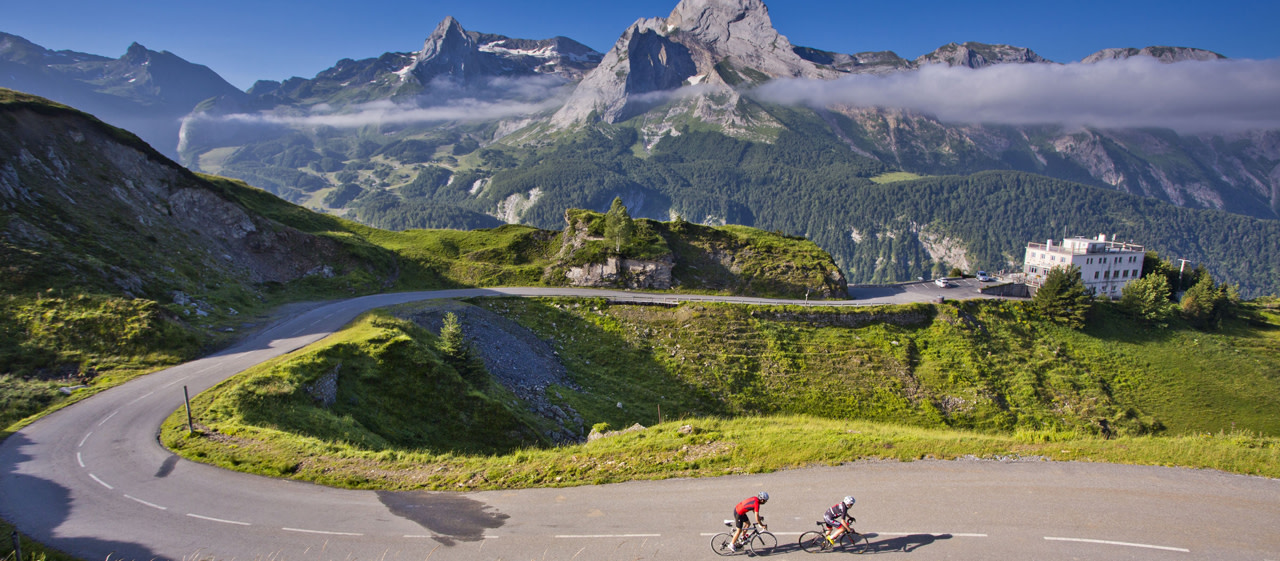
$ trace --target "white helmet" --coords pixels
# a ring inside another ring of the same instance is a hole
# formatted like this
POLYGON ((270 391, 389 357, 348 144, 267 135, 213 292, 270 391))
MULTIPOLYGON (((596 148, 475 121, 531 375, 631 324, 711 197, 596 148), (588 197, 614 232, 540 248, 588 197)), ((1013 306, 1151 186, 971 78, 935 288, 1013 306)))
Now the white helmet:
POLYGON ((843 500, 843 504, 847 507, 854 505, 855 501, 854 497, 850 496, 846 496, 843 500))

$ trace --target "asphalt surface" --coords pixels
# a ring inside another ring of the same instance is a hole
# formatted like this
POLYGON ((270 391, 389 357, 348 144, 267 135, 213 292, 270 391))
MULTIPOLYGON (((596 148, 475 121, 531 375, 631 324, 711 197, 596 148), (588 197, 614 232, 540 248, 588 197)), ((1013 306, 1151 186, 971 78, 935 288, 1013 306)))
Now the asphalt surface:
MULTIPOLYGON (((965 461, 869 462, 758 475, 629 483, 616 485, 456 494, 351 491, 230 472, 176 458, 156 443, 161 420, 181 405, 184 385, 193 395, 250 366, 318 340, 370 308, 423 299, 489 295, 603 295, 602 291, 563 289, 472 289, 372 296, 321 305, 268 328, 222 353, 140 378, 45 417, 0 444, 0 514, 24 534, 84 559, 405 560, 438 559, 712 559, 709 542, 736 501, 764 489, 774 497, 763 511, 781 546, 770 556, 782 559, 810 558, 794 546, 799 533, 811 529, 824 508, 848 493, 859 497, 853 511, 876 553, 909 554, 912 559, 1241 559, 1280 561, 1280 481, 1197 470, 1078 463, 965 461)), ((959 296, 963 288, 927 288, 923 282, 878 295, 855 292, 854 305, 937 298, 938 293, 959 296)), ((669 295, 615 292, 620 299, 674 299, 669 295)), ((733 298, 743 302, 780 303, 776 300, 733 298)), ((717 300, 713 297, 681 296, 687 300, 717 300)))

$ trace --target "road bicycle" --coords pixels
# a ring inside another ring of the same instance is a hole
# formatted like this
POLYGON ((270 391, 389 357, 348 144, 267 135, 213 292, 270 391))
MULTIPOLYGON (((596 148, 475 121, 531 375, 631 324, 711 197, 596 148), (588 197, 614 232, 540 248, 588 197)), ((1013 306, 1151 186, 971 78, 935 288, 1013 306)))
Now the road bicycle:
POLYGON ((869 550, 869 541, 864 535, 857 533, 847 521, 842 520, 841 525, 846 530, 834 544, 827 539, 829 530, 823 521, 817 521, 816 523, 820 529, 806 532, 799 537, 799 545, 805 552, 814 553, 832 551, 838 547, 844 550, 860 554, 869 550))
MULTIPOLYGON (((713 551, 722 556, 732 555, 739 552, 748 551, 753 555, 765 555, 772 551, 777 545, 777 538, 762 525, 752 524, 745 528, 741 537, 736 551, 730 549, 733 532, 727 532, 716 534, 711 541, 713 551)), ((724 520, 726 526, 733 526, 733 520, 724 520)))

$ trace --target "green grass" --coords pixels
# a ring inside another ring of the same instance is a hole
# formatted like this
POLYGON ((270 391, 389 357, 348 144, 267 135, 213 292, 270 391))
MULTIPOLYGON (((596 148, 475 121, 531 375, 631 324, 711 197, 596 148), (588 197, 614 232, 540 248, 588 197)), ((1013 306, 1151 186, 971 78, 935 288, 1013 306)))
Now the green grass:
POLYGON ((789 415, 729 419, 713 417, 681 419, 579 445, 550 448, 529 448, 496 455, 437 454, 413 450, 370 451, 345 443, 294 438, 274 442, 255 433, 241 433, 220 442, 202 437, 189 437, 170 420, 164 432, 165 443, 186 457, 244 471, 288 477, 351 488, 394 489, 475 490, 614 483, 628 480, 719 476, 841 464, 862 460, 899 460, 1015 457, 1205 468, 1270 477, 1280 476, 1280 440, 1244 432, 1163 437, 1126 437, 1110 440, 1070 432, 1034 431, 1003 435, 789 415), (691 426, 691 434, 681 434, 680 427, 691 426))
MULTIPOLYGON (((652 428, 583 445, 552 447, 533 443, 469 447, 458 436, 433 442, 401 440, 385 436, 449 430, 448 414, 424 427, 409 418, 373 422, 387 413, 318 410, 299 392, 306 379, 334 366, 318 358, 345 353, 345 364, 381 353, 358 341, 393 341, 430 350, 432 336, 379 314, 301 354, 258 367, 202 395, 195 401, 201 430, 188 436, 177 413, 163 427, 163 442, 185 457, 234 469, 358 488, 489 489, 760 472, 861 460, 1024 456, 1050 459, 1196 467, 1280 477, 1280 426, 1276 426, 1277 314, 1266 311, 1217 335, 1183 330, 1130 342, 1136 329, 1121 316, 1106 316, 1107 328, 1076 332, 1037 322, 1015 301, 868 308, 854 310, 722 305, 636 306, 578 299, 478 299, 475 304, 513 319, 553 345, 576 388, 550 387, 548 397, 579 412, 588 426, 604 423, 620 429, 637 422, 652 428), (1195 361, 1208 344, 1229 348, 1231 376, 1252 390, 1247 394, 1201 389, 1229 356, 1214 354, 1195 361), (1119 437, 1105 441, 1097 423, 1107 419, 1119 437), (1205 413, 1234 405, 1226 417, 1205 413), (695 427, 692 436, 676 431, 684 423, 695 427), (396 337, 373 333, 394 326, 396 337), (1168 402, 1143 395, 1170 395, 1168 402)), ((352 396, 365 407, 414 408, 412 403, 372 400, 373 388, 340 387, 340 403, 352 396)), ((473 394, 453 389, 460 404, 473 394)))
POLYGON ((5 427, 50 408, 78 399, 147 372, 194 358, 201 349, 198 335, 179 321, 171 311, 151 301, 84 294, 62 296, 57 291, 31 297, 10 295, 0 298, 0 364, 4 364, 5 373, 0 375, 0 427, 5 427), (88 385, 69 396, 57 390, 61 387, 73 387, 88 385))
POLYGON ((926 176, 908 172, 889 172, 880 174, 869 179, 878 184, 883 184, 920 179, 926 176))
MULTIPOLYGON (((29 539, 24 536, 20 536, 20 545, 22 549, 22 560, 16 561, 78 561, 77 558, 29 539)), ((0 519, 0 537, 3 537, 3 545, 0 545, 0 553, 6 561, 14 560, 14 551, 12 545, 12 535, 16 532, 16 527, 0 519)))

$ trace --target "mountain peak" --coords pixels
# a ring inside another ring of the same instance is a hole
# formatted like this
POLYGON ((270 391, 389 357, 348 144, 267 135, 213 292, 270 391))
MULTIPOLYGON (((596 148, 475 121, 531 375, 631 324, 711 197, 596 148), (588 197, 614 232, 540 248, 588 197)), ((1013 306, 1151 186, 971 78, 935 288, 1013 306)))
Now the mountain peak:
POLYGON ((1154 58, 1163 63, 1171 63, 1191 60, 1198 61, 1208 61, 1226 59, 1224 55, 1211 51, 1200 49, 1184 47, 1149 46, 1141 49, 1133 48, 1110 48, 1101 50, 1088 56, 1080 62, 1085 63, 1094 63, 1106 60, 1120 60, 1138 56, 1146 56, 1154 58))
POLYGON ((976 42, 967 42, 960 44, 954 42, 942 46, 932 52, 917 58, 915 62, 921 66, 929 64, 944 64, 948 66, 962 66, 975 69, 997 64, 1046 63, 1052 62, 1044 58, 1027 48, 998 44, 988 44, 976 42))
POLYGON ((452 16, 447 16, 437 26, 426 40, 421 55, 421 59, 429 59, 443 54, 469 51, 474 48, 474 43, 460 23, 452 16))
POLYGON ((120 59, 121 61, 138 64, 145 61, 149 58, 150 50, 137 42, 133 42, 128 47, 125 54, 120 59))
MULTIPOLYGON (((607 122, 618 122, 664 101, 661 92, 672 92, 685 85, 707 86, 730 94, 728 99, 737 100, 737 94, 732 90, 741 85, 757 84, 776 78, 832 78, 839 72, 821 68, 797 54, 789 40, 773 27, 767 8, 762 0, 681 0, 667 18, 640 19, 627 29, 598 66, 586 76, 552 120, 555 126, 566 126, 589 119, 593 115, 607 122)), ((692 105, 701 105, 703 101, 693 100, 692 105)))

